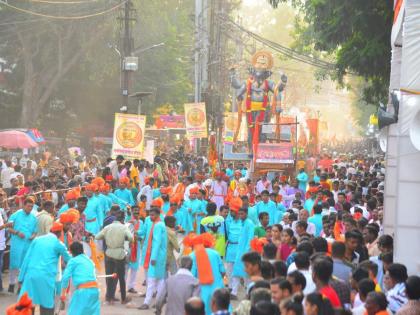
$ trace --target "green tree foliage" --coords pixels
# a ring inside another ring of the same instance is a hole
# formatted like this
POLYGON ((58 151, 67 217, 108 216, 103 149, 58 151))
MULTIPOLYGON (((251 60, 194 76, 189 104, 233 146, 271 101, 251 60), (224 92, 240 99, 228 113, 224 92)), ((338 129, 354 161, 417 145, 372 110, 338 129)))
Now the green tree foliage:
MULTIPOLYGON (((297 20, 296 35, 298 49, 309 51, 327 53, 336 62, 336 70, 333 77, 343 84, 346 73, 353 73, 362 76, 366 81, 362 96, 365 103, 374 104, 386 97, 389 81, 391 48, 389 43, 393 16, 393 6, 392 1, 360 0, 292 0, 293 4, 301 13, 297 20)), ((276 7, 281 0, 270 0, 271 6, 276 7)))
MULTIPOLYGON (((120 46, 120 26, 118 21, 119 9, 111 13, 80 20, 60 20, 30 15, 0 4, 0 62, 5 61, 5 66, 9 71, 4 75, 6 80, 0 80, 0 123, 2 127, 17 127, 19 124, 24 127, 38 127, 45 131, 52 131, 61 137, 73 131, 88 131, 89 135, 101 136, 112 131, 114 114, 121 105, 120 76, 120 58, 113 48, 109 48, 109 44, 120 46)), ((141 91, 154 91, 154 95, 145 104, 146 112, 152 114, 156 104, 172 103, 178 112, 191 90, 191 50, 193 21, 189 17, 193 10, 193 4, 188 1, 161 1, 133 0, 137 21, 132 23, 134 48, 143 48, 162 42, 166 43, 164 47, 144 52, 139 55, 140 61, 139 71, 131 76, 130 92, 141 91)), ((56 4, 14 0, 8 0, 9 4, 32 11, 55 16, 78 16, 90 13, 99 12, 118 4, 119 0, 90 1, 83 4, 56 4)), ((130 112, 136 112, 136 101, 130 99, 130 112)))

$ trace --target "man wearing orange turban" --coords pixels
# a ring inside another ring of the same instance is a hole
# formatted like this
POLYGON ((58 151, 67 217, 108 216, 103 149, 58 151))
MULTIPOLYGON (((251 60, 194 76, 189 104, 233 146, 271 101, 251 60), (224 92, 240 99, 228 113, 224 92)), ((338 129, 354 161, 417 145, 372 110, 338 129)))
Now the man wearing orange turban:
POLYGON ((104 212, 101 206, 100 201, 97 195, 99 188, 96 184, 90 184, 85 187, 86 189, 85 193, 87 198, 88 198, 88 202, 85 211, 84 209, 84 214, 86 219, 85 224, 85 230, 94 235, 98 233, 102 225, 104 218, 104 212))
MULTIPOLYGON (((116 199, 114 196, 109 193, 111 189, 109 184, 105 182, 105 184, 99 187, 99 193, 97 196, 102 209, 103 215, 103 219, 104 221, 106 215, 110 210, 113 204, 113 197, 116 199)), ((103 225, 103 220, 101 225, 102 227, 103 225)))
POLYGON ((66 263, 70 257, 64 244, 59 239, 62 233, 63 225, 59 222, 54 222, 50 233, 36 238, 32 241, 24 260, 19 275, 19 281, 22 285, 20 292, 20 297, 26 292, 35 305, 39 305, 41 310, 40 314, 52 314, 54 306, 54 298, 55 282, 57 273, 58 262, 61 256, 66 263))
POLYGON ((182 209, 182 228, 187 234, 195 230, 195 228, 199 227, 199 222, 198 225, 195 219, 197 215, 203 212, 203 205, 202 200, 197 199, 197 194, 198 196, 199 191, 198 187, 192 187, 189 191, 189 199, 184 201, 182 209))
POLYGON ((221 258, 218 252, 212 248, 215 243, 214 237, 210 233, 205 233, 191 238, 191 239, 186 238, 186 246, 193 246, 193 252, 191 255, 193 262, 192 272, 195 277, 198 278, 201 286, 201 291, 200 295, 205 305, 206 314, 211 314, 211 298, 213 293, 216 289, 224 287, 223 279, 225 271, 221 258))
POLYGON ((130 182, 128 178, 129 177, 122 177, 119 181, 119 189, 118 189, 114 191, 114 195, 117 197, 120 202, 118 203, 120 206, 122 210, 126 211, 127 207, 131 207, 135 205, 134 199, 132 194, 130 190, 126 187, 128 187, 130 182))
POLYGON ((65 197, 65 201, 66 203, 60 208, 58 212, 58 216, 62 214, 62 213, 66 211, 70 208, 74 208, 76 204, 77 198, 79 197, 79 193, 75 190, 70 190, 66 193, 65 197))
POLYGON ((240 277, 233 277, 233 268, 236 258, 238 250, 239 239, 243 226, 243 222, 238 218, 238 214, 239 210, 242 206, 243 202, 239 197, 236 197, 231 200, 229 204, 230 214, 230 220, 226 223, 227 237, 228 237, 227 242, 225 259, 226 263, 226 269, 229 282, 229 288, 232 289, 232 295, 234 298, 237 297, 240 283, 240 277))
POLYGON ((149 215, 145 221, 144 226, 138 234, 138 236, 144 238, 144 242, 141 260, 141 263, 147 275, 147 288, 144 303, 139 309, 145 310, 149 308, 154 294, 157 289, 157 295, 160 296, 164 288, 166 272, 167 246, 167 233, 165 224, 160 219, 160 210, 156 207, 151 207, 149 215))
POLYGON ((62 235, 60 239, 66 246, 68 249, 71 244, 72 244, 73 240, 72 233, 70 232, 70 228, 72 224, 78 222, 80 218, 80 213, 75 209, 69 209, 69 210, 61 214, 59 218, 60 223, 63 225, 63 231, 62 235))

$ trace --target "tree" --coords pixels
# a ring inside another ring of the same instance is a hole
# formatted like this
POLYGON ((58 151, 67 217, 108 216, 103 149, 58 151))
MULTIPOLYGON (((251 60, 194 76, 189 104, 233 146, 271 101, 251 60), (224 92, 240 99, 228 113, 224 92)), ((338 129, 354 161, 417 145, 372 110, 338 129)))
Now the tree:
MULTIPOLYGON (((15 127, 18 120, 22 127, 36 126, 60 136, 92 126, 97 135, 105 135, 101 130, 112 130, 112 123, 115 111, 121 106, 121 95, 119 79, 120 58, 109 44, 120 46, 120 30, 117 15, 119 8, 107 14, 79 20, 60 20, 42 17, 33 17, 0 4, 0 60, 5 59, 7 69, 13 69, 6 74, 6 84, 0 83, 0 126, 15 127), (99 124, 103 128, 96 128, 99 124)), ((132 75, 130 92, 149 90, 155 92, 153 97, 146 100, 144 106, 146 113, 153 113, 157 105, 168 103, 173 104, 176 111, 180 110, 192 89, 191 84, 192 62, 191 58, 193 23, 190 16, 194 8, 191 1, 160 1, 138 0, 133 2, 136 9, 132 35, 135 47, 140 49, 162 42, 166 43, 164 47, 143 52, 139 55, 140 69, 132 75)), ((24 1, 8 0, 9 4, 27 10, 53 16, 78 16, 106 10, 120 4, 119 0, 88 1, 83 4, 58 4, 24 1)), ((129 99, 134 104, 136 100, 129 99)))
POLYGON ((9 38, 0 48, 0 54, 11 64, 15 65, 13 75, 19 78, 14 87, 16 94, 15 104, 21 102, 20 124, 23 128, 35 125, 46 106, 57 89, 61 80, 74 68, 78 66, 82 60, 106 32, 112 31, 113 24, 106 19, 101 19, 94 16, 85 19, 80 17, 104 11, 115 5, 116 2, 106 0, 101 5, 83 4, 79 6, 66 6, 48 3, 26 3, 9 1, 8 5, 1 7, 0 18, 9 38), (27 13, 43 17, 31 20, 27 19, 27 13), (25 13, 20 12, 25 9, 25 13))
MULTIPOLYGON (((386 97, 389 83, 391 49, 389 44, 393 15, 393 6, 392 1, 360 0, 292 0, 293 4, 301 13, 296 22, 297 27, 296 31, 297 49, 308 52, 314 51, 326 54, 336 62, 336 68, 333 78, 337 79, 340 83, 344 83, 344 77, 350 72, 361 76, 367 81, 363 91, 363 100, 368 103, 375 104, 386 97)), ((273 7, 276 7, 281 0, 269 0, 273 7)))

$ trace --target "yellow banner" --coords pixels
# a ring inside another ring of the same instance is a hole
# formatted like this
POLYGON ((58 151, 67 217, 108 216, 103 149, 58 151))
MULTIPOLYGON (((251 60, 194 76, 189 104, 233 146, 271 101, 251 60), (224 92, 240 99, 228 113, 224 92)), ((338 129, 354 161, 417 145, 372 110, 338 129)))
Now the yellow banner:
POLYGON ((145 132, 146 116, 131 114, 116 113, 115 117, 113 138, 112 153, 112 157, 114 158, 118 155, 122 155, 126 158, 133 159, 138 158, 138 159, 142 158, 143 146, 144 142, 145 132))
MULTIPOLYGON (((226 143, 233 143, 233 136, 236 131, 238 123, 238 113, 236 112, 225 112, 224 119, 224 131, 223 136, 225 144, 226 143)), ((247 125, 245 116, 243 114, 241 124, 239 131, 238 137, 238 141, 246 141, 247 137, 247 129, 246 127, 247 125)))
POLYGON ((206 114, 205 103, 188 103, 184 105, 185 117, 187 138, 190 139, 207 138, 207 127, 206 114))

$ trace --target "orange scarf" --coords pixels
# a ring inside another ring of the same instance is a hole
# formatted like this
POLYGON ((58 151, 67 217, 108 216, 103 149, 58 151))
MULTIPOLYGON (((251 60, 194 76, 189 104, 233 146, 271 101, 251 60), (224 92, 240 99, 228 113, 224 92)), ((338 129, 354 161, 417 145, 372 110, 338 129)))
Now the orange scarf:
POLYGON ((198 273, 199 283, 204 285, 208 284, 212 284, 214 281, 211 265, 208 255, 205 248, 203 244, 199 244, 194 247, 195 254, 196 256, 198 273))
POLYGON ((89 243, 89 244, 91 251, 91 259, 93 262, 95 266, 98 271, 101 271, 102 269, 100 262, 101 256, 102 255, 98 254, 96 244, 92 239, 89 243))
MULTIPOLYGON (((138 243, 139 242, 135 241, 131 244, 131 249, 130 262, 136 262, 137 259, 138 243)), ((139 228, 140 224, 140 220, 134 224, 134 232, 136 234, 139 228)), ((134 223, 134 221, 132 222, 134 223)))
MULTIPOLYGON (((375 315, 389 315, 388 311, 384 310, 382 310, 380 311, 375 313, 375 315)), ((369 312, 365 311, 364 315, 368 315, 368 313, 369 312)))
POLYGON ((155 224, 159 222, 160 220, 158 217, 154 223, 153 221, 152 227, 149 234, 148 241, 145 258, 144 263, 144 269, 148 269, 150 261, 151 252, 152 246, 153 235, 155 224))

